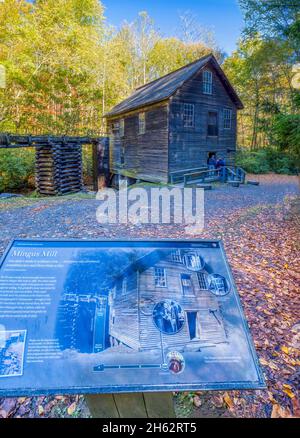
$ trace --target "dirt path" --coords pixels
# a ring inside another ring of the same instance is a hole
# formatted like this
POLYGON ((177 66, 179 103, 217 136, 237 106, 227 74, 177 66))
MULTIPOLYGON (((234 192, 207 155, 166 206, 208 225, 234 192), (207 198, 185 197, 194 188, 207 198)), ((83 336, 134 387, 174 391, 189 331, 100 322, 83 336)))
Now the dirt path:
MULTIPOLYGON (((299 399, 300 370, 299 351, 300 346, 299 257, 300 242, 299 205, 296 201, 299 191, 297 178, 269 175, 252 178, 260 181, 260 186, 245 186, 238 188, 220 186, 205 195, 206 220, 204 233, 192 237, 219 238, 223 240, 254 340, 268 386, 268 390, 255 392, 243 391, 204 393, 189 393, 176 395, 177 413, 181 416, 241 416, 245 417, 300 416, 299 399)), ((56 200, 21 200, 10 202, 0 201, 0 253, 12 238, 23 237, 112 238, 116 237, 161 238, 185 238, 184 230, 177 226, 101 226, 94 220, 98 202, 94 199, 66 197, 56 200)), ((88 416, 88 411, 81 396, 71 397, 47 397, 12 399, 0 399, 0 417, 15 416, 88 416)))
MULTIPOLYGON (((174 237, 182 235, 183 229, 178 226, 149 226, 143 227, 118 225, 114 226, 102 226, 96 220, 96 212, 99 202, 95 200, 93 196, 83 196, 77 195, 72 197, 33 199, 13 199, 9 201, 0 200, 0 254, 12 238, 41 237, 47 238, 54 237, 80 238, 103 237, 125 237, 132 236, 137 237, 156 236, 161 237, 165 236, 174 237)), ((255 179, 260 181, 260 186, 250 186, 246 185, 239 188, 228 187, 224 185, 217 186, 214 190, 205 192, 205 228, 213 237, 216 223, 222 223, 227 220, 237 212, 241 213, 250 210, 255 211, 263 206, 282 204, 287 197, 296 195, 299 191, 297 177, 269 175, 267 176, 256 176, 255 179)))

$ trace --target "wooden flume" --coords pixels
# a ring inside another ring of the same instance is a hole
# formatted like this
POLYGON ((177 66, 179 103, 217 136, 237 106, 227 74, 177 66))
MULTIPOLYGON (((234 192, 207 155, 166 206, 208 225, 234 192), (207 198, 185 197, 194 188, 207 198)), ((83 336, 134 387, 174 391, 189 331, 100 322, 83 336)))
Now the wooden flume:
POLYGON ((83 189, 82 166, 82 145, 89 144, 96 146, 100 138, 63 136, 50 136, 45 135, 41 136, 0 134, 0 148, 6 148, 4 149, 31 147, 35 147, 36 171, 36 187, 39 194, 44 195, 59 195, 78 192, 83 189))

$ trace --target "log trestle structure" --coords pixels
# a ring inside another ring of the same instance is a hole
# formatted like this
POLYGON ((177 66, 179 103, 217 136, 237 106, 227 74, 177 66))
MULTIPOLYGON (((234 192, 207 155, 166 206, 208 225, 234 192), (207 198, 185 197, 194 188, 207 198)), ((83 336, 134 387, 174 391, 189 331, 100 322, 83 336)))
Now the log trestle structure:
POLYGON ((108 160, 106 164, 105 160, 108 155, 108 144, 106 138, 83 137, 59 136, 39 136, 17 135, 0 134, 0 148, 12 149, 14 148, 35 147, 36 173, 36 187, 39 194, 44 195, 61 195, 78 192, 83 189, 82 145, 92 145, 93 151, 94 189, 98 190, 98 182, 101 174, 105 181, 109 177, 108 160))

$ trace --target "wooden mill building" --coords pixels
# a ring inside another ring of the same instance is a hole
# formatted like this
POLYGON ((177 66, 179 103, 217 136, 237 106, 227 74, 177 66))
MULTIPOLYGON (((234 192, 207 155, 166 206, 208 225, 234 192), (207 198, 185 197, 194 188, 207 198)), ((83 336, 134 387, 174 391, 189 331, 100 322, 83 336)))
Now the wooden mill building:
POLYGON ((221 307, 224 293, 230 293, 225 279, 213 289, 210 280, 211 268, 206 264, 197 251, 182 250, 166 251, 155 250, 139 259, 125 270, 116 281, 110 293, 110 313, 109 332, 111 345, 123 344, 138 351, 159 349, 162 340, 168 348, 196 351, 203 347, 214 346, 219 343, 228 342, 221 307), (177 303, 180 307, 184 322, 180 330, 174 334, 161 334, 155 325, 153 315, 155 305, 167 300, 177 303))
POLYGON ((232 162, 236 148, 237 126, 237 111, 243 108, 243 104, 213 55, 208 55, 188 65, 162 77, 139 88, 128 98, 116 106, 106 115, 110 142, 110 169, 113 174, 147 181, 168 183, 173 180, 172 175, 178 174, 207 167, 207 162, 209 155, 215 153, 219 157, 232 162))

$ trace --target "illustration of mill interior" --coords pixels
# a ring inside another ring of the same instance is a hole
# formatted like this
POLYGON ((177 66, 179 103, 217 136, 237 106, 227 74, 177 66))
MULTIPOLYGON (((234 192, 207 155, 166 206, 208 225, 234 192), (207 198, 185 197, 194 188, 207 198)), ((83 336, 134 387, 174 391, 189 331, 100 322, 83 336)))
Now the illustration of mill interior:
POLYGON ((110 319, 109 324, 110 346, 122 344, 138 351, 160 349, 162 338, 167 347, 183 351, 196 351, 203 347, 213 346, 219 343, 227 342, 224 324, 219 302, 222 296, 227 295, 229 288, 226 279, 220 275, 212 273, 210 267, 206 265, 198 251, 164 251, 156 250, 134 262, 119 276, 110 292, 110 319), (177 329, 166 331, 155 322, 155 308, 171 305, 177 312, 177 329))

